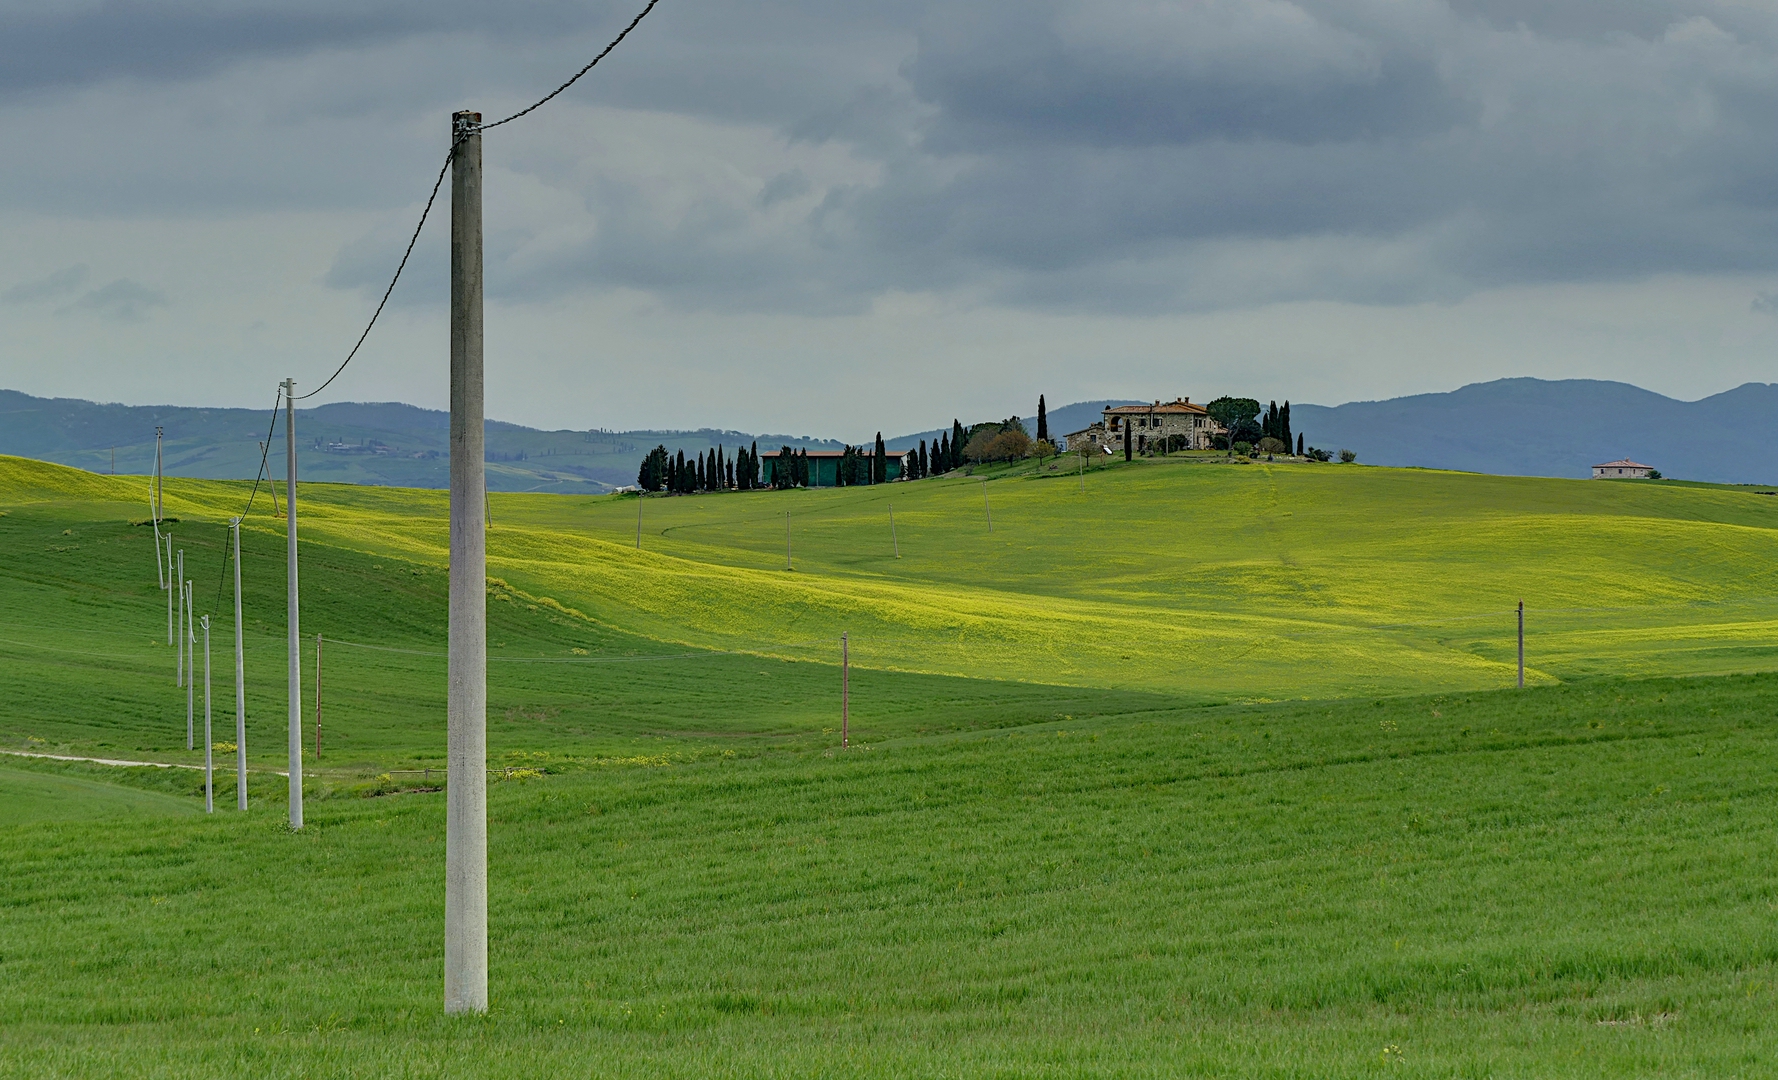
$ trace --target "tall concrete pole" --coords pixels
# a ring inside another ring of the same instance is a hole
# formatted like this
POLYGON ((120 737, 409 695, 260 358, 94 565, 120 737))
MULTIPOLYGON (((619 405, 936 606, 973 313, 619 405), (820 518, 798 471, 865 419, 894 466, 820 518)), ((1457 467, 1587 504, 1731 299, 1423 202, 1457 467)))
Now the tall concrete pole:
POLYGON ((195 640, 195 634, 192 628, 192 608, 193 588, 190 580, 182 584, 182 599, 184 603, 185 621, 182 631, 184 640, 182 644, 187 654, 187 662, 185 686, 187 690, 187 751, 194 749, 194 717, 195 665, 190 654, 195 640))
POLYGON ((240 535, 241 519, 237 517, 230 521, 234 550, 234 608, 236 731, 237 810, 247 810, 244 674, 244 659, 240 549, 240 535))
POLYGON ((205 789, 206 813, 212 813, 214 809, 214 788, 211 678, 210 618, 208 614, 201 618, 206 653, 205 672, 205 789))
POLYGON ((169 533, 165 535, 167 562, 167 572, 164 586, 167 592, 168 612, 168 645, 173 645, 175 641, 174 583, 173 566, 173 536, 169 533))
MULTIPOLYGON (((186 621, 183 563, 183 550, 179 549, 177 556, 177 569, 174 587, 178 592, 179 604, 176 625, 182 630, 186 621)), ((185 641, 181 638, 176 659, 176 686, 185 686, 185 641)), ((188 750, 191 749, 188 738, 188 750)))
POLYGON ((448 730, 445 1005, 448 1014, 481 1013, 487 1011, 486 680, 486 607, 482 217, 480 113, 464 111, 453 114, 450 328, 450 534, 448 665, 448 730))
POLYGON ((297 464, 294 425, 294 380, 287 379, 284 383, 286 407, 287 461, 286 509, 287 531, 287 620, 288 642, 288 740, 289 824, 292 829, 300 829, 303 825, 301 698, 300 691, 300 640, 298 572, 298 522, 296 500, 297 464))

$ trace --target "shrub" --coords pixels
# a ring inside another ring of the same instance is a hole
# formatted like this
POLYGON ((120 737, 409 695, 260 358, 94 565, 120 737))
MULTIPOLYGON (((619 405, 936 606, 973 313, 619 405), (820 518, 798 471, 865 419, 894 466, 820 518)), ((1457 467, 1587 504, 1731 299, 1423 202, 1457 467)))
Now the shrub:
POLYGON ((1348 449, 1341 449, 1339 452, 1339 459, 1341 463, 1354 463, 1357 459, 1357 453, 1348 449))
POLYGON ((1237 441, 1234 445, 1234 452, 1243 455, 1249 454, 1253 450, 1252 445, 1244 441, 1237 441))
POLYGON ((1306 451, 1306 456, 1313 461, 1322 462, 1329 462, 1333 455, 1328 451, 1323 449, 1312 447, 1308 447, 1306 451))
POLYGON ((1658 469, 1650 469, 1647 478, 1654 480, 1659 480, 1664 478, 1658 469))
POLYGON ((1290 454, 1290 448, 1288 444, 1277 438, 1267 436, 1260 439, 1258 443, 1258 449, 1262 452, 1270 454, 1290 454))

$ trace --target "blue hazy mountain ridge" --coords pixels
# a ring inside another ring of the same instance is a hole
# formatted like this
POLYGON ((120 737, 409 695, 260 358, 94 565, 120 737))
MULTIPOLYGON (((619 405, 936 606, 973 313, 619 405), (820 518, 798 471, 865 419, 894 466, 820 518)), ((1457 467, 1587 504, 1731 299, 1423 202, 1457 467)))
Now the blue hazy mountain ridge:
MULTIPOLYGON (((1327 407, 1293 402, 1293 429, 1324 450, 1353 449, 1364 463, 1524 475, 1584 477, 1592 464, 1626 456, 1653 465, 1670 477, 1733 483, 1778 483, 1778 453, 1773 418, 1778 415, 1778 385, 1751 383, 1699 401, 1685 402, 1613 381, 1516 378, 1466 386, 1454 391, 1327 407)), ((107 472, 114 449, 118 473, 151 472, 155 425, 165 430, 168 475, 250 479, 257 471, 270 410, 115 405, 0 391, 0 452, 107 472)), ((595 493, 633 482, 641 456, 656 444, 694 453, 719 444, 728 449, 757 441, 763 455, 781 447, 838 450, 839 440, 718 430, 545 431, 499 421, 487 422, 488 479, 491 490, 595 493)), ((338 403, 297 411, 301 477, 317 481, 441 488, 448 484, 448 414, 399 403, 338 403)), ((1053 436, 1087 427, 1106 406, 1138 402, 1113 399, 1061 405, 1047 413, 1053 436)), ((885 439, 894 450, 932 441, 948 429, 937 428, 885 439)), ((268 464, 273 476, 284 475, 281 417, 268 464)), ((1015 409, 1034 433, 1035 400, 1028 414, 1015 409)))
MULTIPOLYGON (((105 473, 114 467, 119 474, 145 474, 152 471, 155 427, 165 429, 163 456, 167 475, 219 479, 252 478, 258 471, 272 410, 105 404, 76 399, 38 397, 0 389, 0 454, 29 457, 105 473)), ((843 444, 832 440, 708 429, 685 431, 540 430, 490 419, 486 425, 488 486, 491 490, 596 493, 634 482, 641 457, 656 444, 693 454, 721 444, 727 451, 757 441, 763 454, 781 447, 836 450, 843 444)), ((311 481, 433 488, 448 487, 448 413, 399 403, 336 403, 296 411, 300 478, 311 481)), ((280 412, 267 464, 272 476, 285 476, 285 435, 280 412)))
POLYGON ((1292 403, 1292 425, 1312 445, 1331 450, 1353 449, 1361 462, 1515 475, 1587 477, 1593 464, 1627 457, 1655 467, 1668 477, 1724 483, 1767 484, 1778 482, 1778 384, 1749 383, 1698 401, 1681 401, 1615 381, 1511 378, 1465 386, 1457 390, 1329 407, 1292 403))

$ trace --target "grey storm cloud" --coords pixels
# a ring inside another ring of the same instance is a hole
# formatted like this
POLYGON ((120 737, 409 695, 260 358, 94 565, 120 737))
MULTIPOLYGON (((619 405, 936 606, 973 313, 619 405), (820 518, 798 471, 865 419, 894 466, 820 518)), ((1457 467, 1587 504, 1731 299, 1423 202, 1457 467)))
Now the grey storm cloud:
MULTIPOLYGON (((686 308, 856 312, 889 290, 951 291, 1029 307, 1163 311, 1321 298, 1386 304, 1448 297, 1499 284, 1626 279, 1664 273, 1778 270, 1778 15, 1730 0, 1609 4, 1520 0, 960 0, 951 4, 790 2, 716 6, 666 0, 637 36, 559 107, 490 137, 490 160, 529 184, 539 210, 515 214, 489 237, 489 291, 513 300, 556 297, 590 287, 632 288, 686 308), (658 163, 720 131, 758 131, 782 152, 683 179, 658 163), (594 153, 582 115, 589 105, 650 119, 594 153)), ((79 175, 15 159, 0 171, 0 196, 16 206, 87 197, 117 212, 210 213, 233 206, 331 205, 376 211, 381 219, 336 258, 327 284, 376 294, 387 281, 442 148, 443 113, 465 99, 523 101, 602 43, 629 12, 613 4, 476 5, 369 3, 15 5, 0 15, 0 94, 52 111, 57 96, 127 103, 135 85, 158 85, 173 128, 130 150, 131 184, 106 194, 103 131, 70 150, 79 175)), ((442 274, 442 245, 427 238, 411 272, 422 282, 442 274)), ((398 305, 439 290, 397 291, 398 305)))

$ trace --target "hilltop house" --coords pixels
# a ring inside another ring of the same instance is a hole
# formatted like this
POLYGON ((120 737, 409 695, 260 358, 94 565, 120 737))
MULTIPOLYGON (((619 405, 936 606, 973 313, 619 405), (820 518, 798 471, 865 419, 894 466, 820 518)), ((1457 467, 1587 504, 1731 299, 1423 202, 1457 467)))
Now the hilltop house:
POLYGON ((1115 406, 1104 409, 1100 421, 1081 431, 1064 436, 1058 448, 1065 450, 1078 449, 1082 442, 1094 443, 1109 450, 1121 448, 1126 430, 1130 432, 1132 448, 1140 454, 1162 440, 1177 437, 1185 449, 1212 449, 1212 438, 1225 432, 1209 415, 1205 407, 1190 402, 1189 398, 1182 397, 1170 402, 1155 401, 1151 404, 1115 406))
POLYGON ((1653 467, 1625 459, 1610 462, 1593 466, 1592 478, 1648 478, 1653 467))

